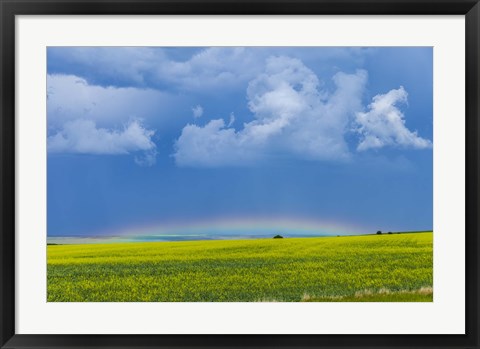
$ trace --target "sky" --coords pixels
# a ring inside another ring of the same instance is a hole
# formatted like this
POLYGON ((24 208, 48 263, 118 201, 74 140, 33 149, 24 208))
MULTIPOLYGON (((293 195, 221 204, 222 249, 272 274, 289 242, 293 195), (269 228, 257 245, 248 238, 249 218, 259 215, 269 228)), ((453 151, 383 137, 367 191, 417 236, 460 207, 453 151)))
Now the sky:
POLYGON ((268 236, 275 233, 290 235, 359 234, 386 231, 431 230, 433 224, 433 51, 431 47, 48 47, 47 52, 47 237, 123 237, 127 239, 181 239, 185 237, 219 237, 268 236))

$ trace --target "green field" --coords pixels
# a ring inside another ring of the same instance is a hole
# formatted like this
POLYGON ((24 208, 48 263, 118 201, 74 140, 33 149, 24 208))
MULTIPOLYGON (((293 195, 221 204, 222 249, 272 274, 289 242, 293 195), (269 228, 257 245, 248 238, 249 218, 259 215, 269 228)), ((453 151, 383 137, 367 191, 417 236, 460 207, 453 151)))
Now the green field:
POLYGON ((339 237, 171 242, 125 243, 70 245, 52 245, 47 247, 48 302, 133 302, 148 301, 152 302, 271 301, 401 301, 433 301, 433 233, 391 234, 339 237))

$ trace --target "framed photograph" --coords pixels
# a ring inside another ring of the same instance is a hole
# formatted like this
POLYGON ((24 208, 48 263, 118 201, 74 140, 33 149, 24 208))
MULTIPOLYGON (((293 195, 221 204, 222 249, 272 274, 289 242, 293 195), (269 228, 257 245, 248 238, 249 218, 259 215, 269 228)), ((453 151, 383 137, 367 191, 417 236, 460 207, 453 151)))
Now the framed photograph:
POLYGON ((480 6, 477 1, 381 1, 237 2, 145 1, 1 1, 1 251, 1 285, 0 348, 109 347, 286 347, 478 348, 478 250, 479 62, 480 6))

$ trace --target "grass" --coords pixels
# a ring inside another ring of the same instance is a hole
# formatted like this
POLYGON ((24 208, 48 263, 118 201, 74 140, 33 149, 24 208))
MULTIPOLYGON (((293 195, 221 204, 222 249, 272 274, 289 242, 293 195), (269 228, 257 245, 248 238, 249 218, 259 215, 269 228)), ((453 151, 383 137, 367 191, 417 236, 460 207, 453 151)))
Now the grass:
POLYGON ((370 301, 406 302, 433 301, 433 263, 432 232, 421 233, 363 236, 308 238, 174 242, 124 243, 84 245, 47 245, 47 274, 48 282, 47 297, 49 302, 154 302, 269 301, 321 301, 325 302, 370 301))
POLYGON ((393 302, 391 301, 400 302, 429 302, 433 301, 433 287, 423 287, 417 290, 405 290, 393 292, 387 289, 381 289, 377 292, 373 292, 370 290, 359 291, 355 293, 355 295, 327 297, 315 297, 305 294, 301 300, 305 302, 393 302))

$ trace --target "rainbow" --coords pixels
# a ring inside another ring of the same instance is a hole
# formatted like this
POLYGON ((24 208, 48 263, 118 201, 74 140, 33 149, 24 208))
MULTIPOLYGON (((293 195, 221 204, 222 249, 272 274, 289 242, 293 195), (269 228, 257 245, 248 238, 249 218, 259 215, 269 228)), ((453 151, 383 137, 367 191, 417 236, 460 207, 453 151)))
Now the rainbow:
POLYGON ((371 231, 363 227, 355 226, 350 224, 330 222, 325 220, 320 220, 300 218, 270 217, 266 218, 260 217, 237 217, 235 218, 227 218, 203 220, 199 220, 191 222, 167 222, 125 229, 117 232, 114 235, 126 237, 145 236, 167 236, 190 235, 190 236, 210 234, 215 235, 249 235, 277 233, 283 234, 302 235, 349 235, 365 233, 371 231))
POLYGON ((207 219, 191 221, 164 222, 133 227, 112 231, 105 231, 95 234, 85 234, 74 236, 47 236, 47 243, 98 243, 119 242, 152 241, 198 240, 231 239, 269 238, 277 234, 287 237, 305 237, 341 235, 354 235, 367 233, 372 231, 371 229, 343 222, 339 223, 324 220, 307 218, 269 217, 225 217, 216 219, 207 219))

